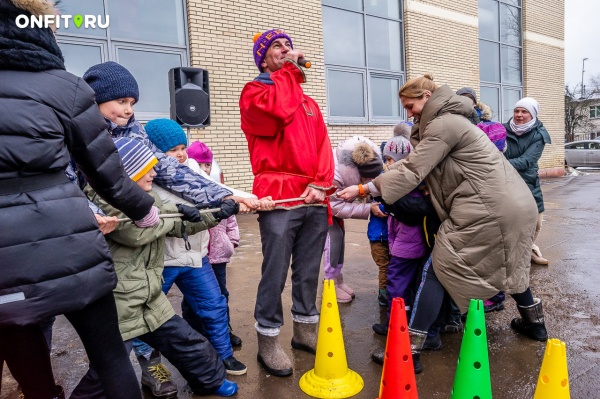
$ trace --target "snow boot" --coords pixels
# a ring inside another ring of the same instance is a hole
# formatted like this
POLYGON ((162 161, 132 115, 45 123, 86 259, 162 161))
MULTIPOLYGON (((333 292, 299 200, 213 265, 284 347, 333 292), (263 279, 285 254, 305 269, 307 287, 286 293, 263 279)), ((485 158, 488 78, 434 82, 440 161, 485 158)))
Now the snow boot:
POLYGON ((387 289, 379 289, 378 300, 379 306, 383 307, 387 307, 388 301, 387 296, 388 298, 388 294, 387 289))
POLYGON ((543 342, 547 341, 548 337, 547 331, 545 325, 544 317, 541 300, 538 298, 534 298, 534 304, 529 306, 521 306, 517 305, 518 310, 522 318, 514 318, 511 322, 511 328, 520 333, 525 335, 531 339, 543 342))
POLYGON ((257 332, 258 340, 258 351, 257 360, 265 369, 270 374, 280 377, 288 376, 293 373, 292 362, 284 351, 278 341, 278 336, 269 336, 263 335, 257 332))
POLYGON ((343 274, 339 273, 341 274, 336 278, 336 287, 338 287, 345 292, 353 299, 355 298, 355 294, 353 290, 347 285, 345 283, 343 278, 343 274))
POLYGON ((294 321, 293 324, 293 329, 294 333, 291 342, 291 346, 295 349, 302 350, 312 354, 316 354, 317 334, 317 323, 302 323, 294 321))
POLYGON ((416 330, 409 328, 409 335, 410 339, 413 362, 414 370, 415 374, 419 374, 423 371, 423 367, 420 358, 421 350, 422 352, 428 334, 427 332, 416 330))

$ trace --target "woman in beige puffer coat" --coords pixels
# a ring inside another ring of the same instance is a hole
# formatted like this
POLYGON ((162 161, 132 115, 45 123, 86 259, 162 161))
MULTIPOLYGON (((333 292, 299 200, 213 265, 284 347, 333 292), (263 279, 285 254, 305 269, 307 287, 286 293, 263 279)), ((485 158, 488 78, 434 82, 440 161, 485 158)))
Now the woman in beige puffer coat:
MULTIPOLYGON (((408 157, 392 166, 390 171, 378 177, 363 190, 375 196, 380 195, 385 203, 392 203, 415 188, 424 179, 431 191, 431 199, 442 222, 432 255, 432 265, 418 295, 419 306, 415 303, 410 329, 415 371, 420 366, 419 355, 429 328, 435 320, 442 303, 444 287, 463 313, 467 311, 470 299, 487 299, 501 290, 511 294, 516 301, 522 318, 516 318, 510 323, 513 328, 533 339, 545 341, 547 337, 540 299, 534 299, 529 289, 530 247, 535 224, 535 204, 526 186, 516 171, 480 129, 470 123, 467 117, 472 110, 472 104, 469 99, 458 96, 447 86, 438 87, 429 75, 408 81, 401 89, 399 94, 403 106, 415 120, 411 138, 414 150, 408 157)), ((358 187, 352 186, 337 194, 344 199, 358 195, 358 187)))

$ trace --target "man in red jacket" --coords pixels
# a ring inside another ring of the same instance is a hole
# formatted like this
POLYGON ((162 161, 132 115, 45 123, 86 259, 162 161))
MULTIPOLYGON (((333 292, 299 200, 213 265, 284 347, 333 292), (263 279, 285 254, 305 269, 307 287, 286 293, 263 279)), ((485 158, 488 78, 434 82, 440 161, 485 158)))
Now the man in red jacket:
POLYGON ((316 347, 316 326, 320 315, 315 305, 321 259, 328 228, 328 204, 327 195, 334 191, 333 181, 334 165, 331 145, 323 118, 317 103, 303 92, 301 84, 305 82, 305 76, 297 61, 304 56, 299 50, 294 50, 291 39, 283 30, 274 29, 255 36, 254 53, 255 62, 261 73, 244 87, 240 97, 241 127, 247 138, 254 178, 253 193, 260 198, 271 196, 274 201, 302 197, 302 201, 290 201, 277 204, 275 210, 258 213, 263 252, 262 277, 258 287, 255 311, 256 327, 258 334, 258 360, 270 374, 278 376, 292 375, 292 364, 277 339, 283 320, 281 294, 284 288, 291 257, 292 261, 292 317, 294 328, 292 347, 315 354, 316 347))

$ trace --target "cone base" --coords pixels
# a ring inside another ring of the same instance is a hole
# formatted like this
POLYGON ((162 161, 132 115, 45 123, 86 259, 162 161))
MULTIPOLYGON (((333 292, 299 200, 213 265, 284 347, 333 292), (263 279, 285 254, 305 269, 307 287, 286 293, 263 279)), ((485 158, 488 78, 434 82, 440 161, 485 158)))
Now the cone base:
POLYGON ((351 397, 359 393, 364 387, 364 382, 361 376, 352 370, 348 369, 348 373, 344 377, 335 379, 325 379, 316 375, 313 369, 304 374, 299 381, 299 385, 302 391, 308 395, 317 398, 326 398, 339 399, 351 397))

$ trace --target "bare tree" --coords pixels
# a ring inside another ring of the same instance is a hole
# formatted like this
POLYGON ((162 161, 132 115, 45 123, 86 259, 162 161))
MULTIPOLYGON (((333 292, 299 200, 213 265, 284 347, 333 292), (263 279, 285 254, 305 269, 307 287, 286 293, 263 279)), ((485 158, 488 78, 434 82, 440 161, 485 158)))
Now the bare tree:
POLYGON ((597 104, 600 98, 600 74, 589 79, 589 84, 582 90, 581 85, 577 84, 573 86, 565 85, 564 101, 565 111, 565 142, 569 142, 574 141, 575 134, 577 130, 583 130, 590 127, 589 109, 591 105, 597 104))

